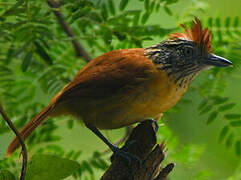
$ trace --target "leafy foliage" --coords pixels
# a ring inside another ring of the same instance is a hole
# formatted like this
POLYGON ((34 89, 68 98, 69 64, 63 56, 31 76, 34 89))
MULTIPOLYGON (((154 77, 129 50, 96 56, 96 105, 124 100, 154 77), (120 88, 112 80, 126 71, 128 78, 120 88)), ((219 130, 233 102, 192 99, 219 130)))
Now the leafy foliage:
POLYGON ((241 115, 234 110, 235 106, 238 102, 232 102, 228 97, 224 95, 226 89, 227 83, 227 74, 234 74, 236 70, 239 66, 241 59, 239 55, 241 51, 241 43, 235 43, 236 39, 241 39, 241 34, 239 30, 241 26, 239 22, 241 20, 237 17, 233 18, 228 17, 224 20, 223 24, 218 16, 217 18, 208 18, 207 23, 208 27, 211 27, 212 32, 218 35, 213 37, 213 41, 214 47, 219 47, 216 51, 229 59, 231 59, 236 66, 232 69, 226 70, 218 69, 214 69, 208 74, 207 81, 202 82, 201 88, 198 89, 199 93, 203 98, 203 100, 199 106, 200 114, 201 115, 209 113, 209 116, 207 120, 207 124, 213 123, 212 122, 217 119, 223 119, 226 125, 221 130, 219 138, 219 142, 225 142, 226 147, 228 148, 233 146, 235 151, 238 156, 240 156, 240 137, 241 115))
POLYGON ((14 176, 10 171, 6 170, 0 170, 0 180, 15 180, 15 177, 14 176))
POLYGON ((79 168, 79 164, 77 162, 70 160, 61 158, 56 156, 48 155, 34 155, 30 164, 28 167, 27 180, 41 180, 45 179, 48 180, 52 179, 53 180, 57 180, 62 179, 69 176, 79 168))

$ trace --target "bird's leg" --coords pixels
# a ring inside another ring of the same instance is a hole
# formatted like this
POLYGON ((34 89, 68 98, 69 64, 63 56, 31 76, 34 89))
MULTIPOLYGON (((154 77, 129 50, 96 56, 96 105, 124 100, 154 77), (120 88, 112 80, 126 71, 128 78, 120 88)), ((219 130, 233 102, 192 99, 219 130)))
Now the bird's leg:
MULTIPOLYGON (((129 167, 131 164, 131 160, 134 159, 138 161, 138 162, 140 166, 141 162, 140 158, 130 153, 125 151, 110 143, 98 129, 94 126, 90 124, 86 124, 86 128, 87 127, 96 135, 110 148, 113 153, 112 157, 111 155, 111 160, 112 162, 115 157, 115 156, 119 156, 122 157, 127 160, 128 164, 129 167)), ((133 143, 129 144, 130 145, 133 143)))
POLYGON ((156 126, 154 128, 155 132, 156 134, 159 128, 159 126, 156 120, 157 119, 149 119, 146 121, 150 121, 156 126))

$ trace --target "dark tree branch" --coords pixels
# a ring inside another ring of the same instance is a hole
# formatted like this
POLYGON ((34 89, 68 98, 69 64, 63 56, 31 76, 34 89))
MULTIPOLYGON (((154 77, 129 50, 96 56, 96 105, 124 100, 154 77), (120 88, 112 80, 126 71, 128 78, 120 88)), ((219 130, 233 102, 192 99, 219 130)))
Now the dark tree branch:
POLYGON ((19 133, 18 131, 12 122, 9 118, 5 111, 3 107, 0 102, 0 112, 3 118, 7 123, 12 130, 14 132, 20 143, 22 148, 22 153, 21 153, 23 157, 23 160, 21 173, 20 180, 25 180, 26 175, 27 163, 27 151, 24 141, 22 137, 19 133))
POLYGON ((67 36, 71 38, 72 43, 75 49, 76 55, 77 57, 81 57, 82 56, 85 61, 88 62, 92 59, 91 58, 87 52, 79 42, 76 38, 72 30, 68 24, 69 23, 65 22, 64 18, 60 11, 59 12, 60 5, 58 1, 59 0, 47 0, 48 5, 52 8, 55 15, 58 21, 58 22, 67 35, 67 36))
POLYGON ((138 162, 132 161, 131 167, 128 167, 126 163, 122 158, 116 157, 108 169, 104 174, 100 180, 166 180, 167 176, 172 170, 174 166, 174 163, 168 164, 163 170, 160 166, 165 157, 163 150, 165 147, 164 141, 161 145, 156 144, 156 136, 153 125, 151 121, 146 121, 141 123, 136 127, 133 130, 130 136, 125 145, 122 149, 134 155, 139 157, 143 162, 139 168, 138 162))

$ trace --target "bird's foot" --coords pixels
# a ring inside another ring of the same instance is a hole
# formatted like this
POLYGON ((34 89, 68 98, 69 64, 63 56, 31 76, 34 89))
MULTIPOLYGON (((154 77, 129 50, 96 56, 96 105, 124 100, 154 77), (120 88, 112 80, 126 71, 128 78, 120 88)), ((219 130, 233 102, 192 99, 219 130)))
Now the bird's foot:
POLYGON ((148 119, 147 121, 151 121, 155 126, 154 129, 156 133, 157 133, 157 132, 159 128, 159 126, 156 120, 152 119, 148 119))
MULTIPOLYGON (((112 163, 114 159, 118 156, 122 158, 126 162, 128 167, 131 167, 131 165, 133 161, 133 160, 137 162, 138 163, 138 167, 140 167, 142 163, 142 160, 137 156, 131 153, 127 152, 126 151, 115 146, 114 146, 110 149, 113 151, 113 155, 111 157, 111 161, 112 163)), ((130 142, 127 146, 131 145, 132 144, 136 142, 130 142)))

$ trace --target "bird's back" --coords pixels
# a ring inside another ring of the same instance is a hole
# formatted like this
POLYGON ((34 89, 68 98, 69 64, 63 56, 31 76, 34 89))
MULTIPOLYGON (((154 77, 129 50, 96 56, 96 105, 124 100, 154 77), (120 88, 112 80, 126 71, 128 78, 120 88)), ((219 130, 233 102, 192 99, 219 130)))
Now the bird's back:
POLYGON ((56 99, 56 110, 57 114, 70 114, 81 119, 86 123, 90 123, 101 129, 111 129, 118 128, 144 120, 147 118, 152 118, 157 116, 171 107, 179 100, 186 89, 181 88, 177 88, 175 82, 163 71, 158 70, 152 60, 145 56, 145 49, 140 48, 134 49, 118 50, 107 53, 93 60, 87 66, 80 70, 74 79, 64 88, 56 99), (63 109, 64 111, 60 113, 63 109))

